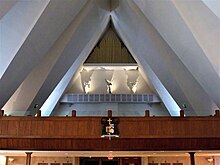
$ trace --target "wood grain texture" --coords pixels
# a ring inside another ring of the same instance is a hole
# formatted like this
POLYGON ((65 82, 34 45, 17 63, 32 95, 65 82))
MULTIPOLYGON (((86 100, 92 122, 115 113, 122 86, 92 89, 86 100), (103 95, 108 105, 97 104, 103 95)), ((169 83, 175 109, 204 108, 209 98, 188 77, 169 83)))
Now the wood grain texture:
POLYGON ((124 151, 129 150, 218 150, 220 147, 220 117, 150 117, 120 117, 119 129, 121 137, 110 140, 101 138, 101 117, 0 117, 0 149, 15 149, 38 150, 87 150, 91 151, 104 150, 120 150, 124 151))
MULTIPOLYGON (((75 118, 69 117, 0 117, 0 137, 35 138, 99 138, 101 134, 101 117, 73 117, 75 118)), ((161 138, 192 138, 201 137, 207 138, 214 137, 212 138, 220 137, 220 117, 189 117, 185 118, 175 117, 147 117, 149 118, 141 117, 123 117, 119 118, 120 122, 118 126, 119 128, 121 138, 161 138)))
POLYGON ((17 150, 15 149, 26 150, 50 150, 54 151, 54 150, 79 151, 107 151, 105 150, 112 151, 147 151, 145 150, 154 151, 159 151, 164 150, 168 151, 177 150, 218 150, 220 147, 220 138, 189 138, 191 139, 185 138, 156 138, 148 139, 150 138, 140 139, 130 139, 132 138, 126 139, 122 138, 109 140, 107 139, 100 139, 102 138, 96 139, 60 139, 62 138, 54 139, 49 138, 47 139, 39 138, 35 139, 31 138, 0 138, 0 149, 4 150, 8 149, 12 149, 17 150))

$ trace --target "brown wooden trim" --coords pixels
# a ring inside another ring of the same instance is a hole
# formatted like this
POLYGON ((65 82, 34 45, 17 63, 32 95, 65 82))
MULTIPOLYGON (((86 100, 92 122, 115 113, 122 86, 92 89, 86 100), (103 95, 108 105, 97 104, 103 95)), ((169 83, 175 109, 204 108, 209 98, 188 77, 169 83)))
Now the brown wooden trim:
POLYGON ((124 151, 129 150, 219 150, 220 146, 220 117, 214 117, 208 116, 210 117, 124 117, 119 118, 119 122, 118 126, 120 134, 119 133, 120 138, 114 138, 111 140, 101 138, 102 125, 101 124, 101 117, 0 117, 0 149, 9 149, 44 150, 89 150, 94 151, 101 150, 120 150, 124 151))
POLYGON ((145 139, 111 139, 113 140, 103 139, 99 138, 99 139, 52 139, 35 138, 37 139, 21 138, 0 138, 0 149, 3 150, 12 150, 10 149, 17 150, 58 150, 56 149, 62 150, 81 151, 85 150, 90 151, 104 151, 108 150, 117 151, 158 151, 163 150, 167 151, 178 150, 219 150, 220 146, 220 138, 159 138, 149 139, 151 138, 145 139))
MULTIPOLYGON (((91 138, 96 139, 101 136, 101 117, 73 117, 75 118, 69 117, 0 117, 0 138, 86 138, 91 138)), ((186 117, 182 118, 178 117, 124 117, 119 119, 120 122, 118 126, 120 133, 120 138, 213 138, 220 137, 220 117, 186 117)))

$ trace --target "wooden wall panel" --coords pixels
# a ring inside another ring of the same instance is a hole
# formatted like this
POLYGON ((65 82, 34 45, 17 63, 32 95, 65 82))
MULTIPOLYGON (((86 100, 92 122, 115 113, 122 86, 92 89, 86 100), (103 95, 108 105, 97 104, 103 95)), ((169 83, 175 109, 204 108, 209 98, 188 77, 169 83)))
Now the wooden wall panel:
POLYGON ((143 139, 124 139, 122 138, 109 140, 100 138, 96 139, 60 139, 62 138, 54 139, 50 138, 44 139, 39 138, 35 139, 31 138, 0 138, 0 149, 4 150, 7 149, 31 150, 55 150, 60 149, 58 150, 77 151, 107 151, 105 150, 112 151, 131 151, 129 150, 144 151, 148 150, 151 151, 159 151, 164 150, 168 151, 177 150, 219 150, 220 146, 220 138, 212 139, 203 138, 189 139, 174 138, 162 139, 163 138, 157 139, 153 138, 151 139, 147 138, 143 139))
MULTIPOLYGON (((16 136, 18 135, 19 127, 18 127, 20 120, 19 122, 17 121, 11 121, 11 120, 7 122, 8 125, 6 134, 7 136, 7 131, 9 135, 16 136)), ((22 128, 22 133, 24 131, 22 128)))
POLYGON ((182 118, 178 117, 123 117, 119 118, 120 122, 118 126, 120 133, 120 137, 110 140, 101 138, 101 117, 24 117, 0 117, 0 149, 26 149, 55 150, 58 148, 62 150, 132 150, 130 149, 139 150, 196 150, 201 149, 206 150, 211 149, 211 150, 220 148, 220 117, 186 117, 182 118))
MULTIPOLYGON (((186 118, 172 117, 151 117, 147 118, 143 117, 126 117, 122 118, 119 118, 120 122, 118 126, 120 133, 120 137, 125 138, 161 138, 159 137, 168 138, 184 138, 205 137, 203 138, 212 137, 220 137, 220 117, 191 117, 186 118)), ((101 126, 100 122, 101 118, 97 117, 90 118, 86 117, 77 117, 73 118, 69 117, 1 117, 0 119, 1 123, 0 128, 0 137, 29 137, 36 138, 34 137, 51 138, 99 138, 101 134, 101 126)))

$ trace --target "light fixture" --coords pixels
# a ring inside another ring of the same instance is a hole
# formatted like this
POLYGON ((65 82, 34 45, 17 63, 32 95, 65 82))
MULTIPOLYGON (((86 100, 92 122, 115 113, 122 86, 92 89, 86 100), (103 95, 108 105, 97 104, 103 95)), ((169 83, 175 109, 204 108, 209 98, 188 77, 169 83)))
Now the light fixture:
POLYGON ((187 108, 187 104, 185 103, 183 103, 182 106, 182 108, 187 108))
POLYGON ((13 162, 14 160, 14 158, 8 158, 8 160, 9 162, 13 162))
POLYGON ((109 155, 107 156, 108 160, 113 160, 113 158, 112 151, 109 151, 109 155))
POLYGON ((38 104, 34 104, 34 108, 38 108, 40 106, 38 104))
POLYGON ((206 160, 210 163, 214 161, 214 159, 212 158, 207 158, 206 160))
POLYGON ((113 156, 111 155, 110 154, 107 158, 109 159, 107 160, 113 160, 113 156))

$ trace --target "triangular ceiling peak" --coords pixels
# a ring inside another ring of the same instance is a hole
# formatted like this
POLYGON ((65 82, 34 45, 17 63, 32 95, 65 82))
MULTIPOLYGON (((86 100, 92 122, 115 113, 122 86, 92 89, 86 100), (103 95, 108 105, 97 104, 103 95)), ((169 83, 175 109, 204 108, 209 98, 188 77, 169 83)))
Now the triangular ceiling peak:
POLYGON ((108 26, 105 32, 90 54, 85 62, 86 63, 107 63, 105 64, 114 63, 129 63, 136 64, 136 62, 129 51, 125 45, 119 37, 114 28, 111 21, 110 21, 108 26))
MULTIPOLYGON (((66 92, 85 94, 83 88, 87 84, 87 80, 91 80, 91 94, 107 93, 105 79, 112 82, 112 94, 132 94, 131 86, 137 84, 136 94, 143 94, 152 91, 158 95, 171 115, 179 115, 179 108, 176 103, 184 108, 186 115, 211 115, 215 109, 219 109, 219 83, 218 68, 218 52, 219 20, 211 11, 202 1, 184 2, 157 0, 159 1, 141 0, 77 0, 64 2, 58 1, 51 1, 35 10, 39 17, 30 33, 24 30, 28 35, 19 50, 11 61, 0 80, 0 104, 7 114, 17 115, 25 112, 28 106, 27 115, 33 115, 36 110, 34 106, 38 104, 42 111, 42 115, 49 114, 56 105, 62 95, 66 92), (134 65, 136 69, 129 69, 133 74, 127 73, 128 69, 124 69, 123 61, 117 61, 120 55, 114 56, 114 46, 110 48, 113 53, 103 50, 108 50, 109 35, 113 46, 119 43, 118 48, 127 55, 135 60, 127 65, 134 65), (83 63, 94 66, 94 68, 100 68, 100 73, 103 65, 110 65, 102 69, 110 70, 110 74, 103 75, 95 74, 94 70, 85 68, 85 71, 94 71, 93 76, 87 76, 88 79, 78 78, 72 83, 71 78, 81 75, 80 71, 83 63), (105 60, 110 57, 109 61, 99 61, 99 56, 95 57, 94 63, 88 64, 88 60, 96 53, 103 53, 105 60), (144 87, 140 89, 143 81, 132 72, 138 72, 145 76, 147 84, 151 83, 150 88, 144 87), (14 92, 16 96, 16 88, 20 96, 11 100, 14 92), (101 79, 98 84, 93 81, 97 77, 101 79), (114 71, 117 65, 123 69, 114 71), (10 102, 11 108, 3 106, 10 102), (41 107, 45 100, 48 106, 41 107), (53 55, 52 61, 46 57, 53 55), (104 86, 102 92, 99 84, 104 86), (111 17, 113 24, 109 23, 111 17), (131 75, 131 79, 125 79, 131 75), (106 48, 102 49, 104 44, 106 48), (22 89, 18 86, 22 85, 22 89), (48 67, 41 67, 43 65, 48 67)), ((4 2, 13 8, 9 10, 0 5, 0 9, 4 8, 5 15, 1 18, 11 22, 6 16, 13 11, 20 13, 21 9, 32 10, 31 6, 24 3, 26 7, 15 8, 19 3, 4 2)), ((22 28, 12 28, 7 23, 7 28, 11 31, 10 35, 17 38, 15 34, 22 28)), ((62 107, 58 110, 69 112, 75 107, 62 107)), ((7 46, 8 50, 16 49, 13 41, 7 46)), ((151 114, 159 115, 162 113, 155 114, 153 107, 148 106, 149 110, 153 110, 151 114)), ((100 110, 112 108, 103 104, 100 110)), ((17 23, 23 28, 22 22, 15 19, 17 23)), ((213 1, 213 6, 218 6, 218 3, 213 1)), ((27 17, 19 14, 27 22, 27 17)), ((1 52, 3 56, 9 58, 5 53, 1 52)), ((0 60, 6 65, 6 60, 0 60)), ((129 106, 122 108, 127 110, 129 106)), ((20 32, 19 36, 24 37, 20 32)), ((139 109, 146 109, 145 106, 139 109)))

